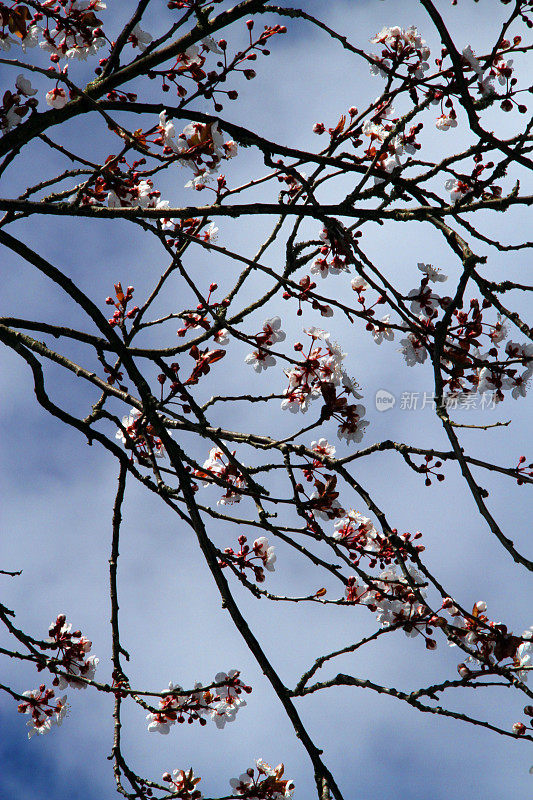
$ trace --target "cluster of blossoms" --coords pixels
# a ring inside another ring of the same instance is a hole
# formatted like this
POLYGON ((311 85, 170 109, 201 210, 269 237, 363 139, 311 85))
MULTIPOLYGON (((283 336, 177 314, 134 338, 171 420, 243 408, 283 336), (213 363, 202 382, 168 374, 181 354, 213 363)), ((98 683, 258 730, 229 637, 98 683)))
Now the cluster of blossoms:
POLYGON ((422 535, 419 531, 413 536, 409 533, 398 536, 396 529, 392 529, 394 544, 390 537, 380 534, 372 523, 371 519, 352 509, 336 522, 333 538, 347 548, 352 562, 358 565, 362 557, 369 558, 369 565, 372 569, 378 564, 383 569, 393 563, 399 564, 400 557, 405 562, 409 557, 408 546, 419 553, 425 549, 423 545, 412 545, 414 541, 420 539, 422 535))
MULTIPOLYGON (((303 331, 312 339, 308 354, 305 359, 290 370, 285 370, 289 384, 280 408, 296 413, 300 411, 304 414, 308 409, 311 401, 322 395, 323 385, 340 386, 343 376, 342 362, 346 354, 334 343, 330 341, 330 333, 315 327, 311 327, 303 331), (314 346, 321 341, 324 345, 314 346)), ((294 346, 297 352, 303 352, 303 346, 298 343, 294 346)))
MULTIPOLYGON (((345 512, 338 499, 340 493, 336 491, 337 481, 337 476, 334 475, 324 474, 324 481, 317 478, 314 479, 315 490, 303 505, 311 512, 312 519, 320 518, 326 520, 332 520, 343 516, 345 512)), ((299 493, 304 493, 303 486, 300 484, 296 487, 299 493)), ((315 527, 310 518, 309 520, 311 530, 315 527)))
MULTIPOLYGON (((418 123, 410 127, 408 131, 402 129, 395 132, 399 118, 393 116, 394 110, 390 99, 376 98, 371 108, 370 115, 363 123, 353 121, 359 111, 354 107, 348 108, 348 114, 352 122, 346 126, 346 116, 342 115, 336 127, 328 129, 332 142, 336 140, 350 141, 356 150, 363 142, 366 136, 369 141, 363 156, 356 157, 359 162, 370 162, 374 168, 382 173, 391 173, 402 165, 400 157, 406 154, 411 155, 421 148, 421 144, 415 140, 423 127, 423 123, 418 123)), ((319 258, 314 267, 315 274, 319 272, 325 277, 327 267, 319 258)), ((326 131, 325 124, 318 122, 313 127, 313 131, 320 135, 326 131)), ((347 236, 341 237, 339 256, 346 255, 346 247, 342 240, 346 243, 347 236)), ((385 175, 376 174, 374 180, 377 185, 385 181, 385 175)), ((342 262, 337 259, 331 266, 338 269, 342 262)), ((353 236, 358 238, 363 234, 358 230, 353 236)), ((334 235, 334 240, 339 239, 334 235)))
POLYGON ((241 549, 236 552, 231 548, 224 548, 224 558, 219 561, 220 567, 225 567, 230 563, 233 565, 244 575, 246 569, 253 571, 256 582, 264 582, 265 578, 264 569, 273 572, 275 569, 276 555, 274 546, 271 546, 267 538, 263 536, 255 540, 251 548, 247 543, 247 537, 242 535, 237 538, 241 549))
POLYGON ((107 8, 101 0, 68 0, 59 4, 52 0, 45 0, 37 4, 38 10, 33 11, 26 5, 14 4, 10 9, 3 4, 0 8, 0 49, 8 51, 13 44, 19 44, 24 51, 37 45, 50 54, 50 60, 57 64, 62 58, 71 59, 86 60, 88 56, 96 53, 107 41, 101 28, 102 22, 94 13, 107 8))
MULTIPOLYGON (((503 358, 498 346, 507 338, 508 330, 499 315, 495 323, 485 323, 482 316, 491 303, 472 298, 468 309, 454 309, 443 352, 442 365, 446 374, 443 382, 453 397, 458 393, 490 393, 493 401, 498 402, 504 399, 504 391, 508 390, 515 399, 525 396, 533 374, 533 345, 510 341, 506 342, 503 358), (489 345, 487 351, 481 352, 483 336, 489 345)), ((400 340, 401 348, 407 367, 426 362, 439 313, 447 308, 452 299, 448 296, 439 294, 431 288, 430 283, 436 284, 446 282, 447 276, 430 264, 419 263, 418 268, 423 274, 419 287, 412 289, 405 298, 410 304, 410 310, 416 318, 416 331, 409 332, 405 338, 400 340)), ((376 321, 373 306, 367 307, 364 296, 369 286, 362 277, 358 276, 352 280, 352 286, 359 296, 359 302, 362 306, 361 315, 369 320, 366 326, 379 346, 385 339, 391 341, 395 338, 389 313, 376 321)), ((384 301, 381 297, 375 303, 384 301)))
MULTIPOLYGON (((322 410, 322 419, 336 418, 340 423, 337 432, 338 437, 351 441, 360 442, 368 421, 363 419, 365 408, 360 404, 349 404, 347 398, 342 392, 360 399, 361 395, 357 393, 352 382, 343 369, 342 364, 346 354, 342 352, 339 346, 331 341, 329 332, 313 327, 303 330, 312 339, 306 358, 290 370, 284 371, 290 381, 280 408, 296 413, 300 411, 304 414, 308 409, 311 401, 321 396, 325 404, 322 410), (336 388, 342 385, 342 390, 339 395, 336 388), (324 344, 316 346, 319 341, 324 344)), ((294 349, 298 352, 303 351, 303 345, 296 343, 294 349)))
POLYGON ((54 655, 54 662, 68 674, 56 676, 53 681, 54 686, 62 690, 68 687, 80 689, 85 689, 87 685, 84 681, 78 680, 79 676, 93 681, 99 659, 95 656, 87 656, 91 649, 93 643, 82 635, 79 630, 71 631, 72 625, 66 622, 65 614, 60 614, 49 629, 48 648, 58 653, 54 655))
POLYGON ((430 56, 430 50, 427 44, 414 26, 404 29, 398 26, 385 27, 369 41, 374 44, 382 44, 383 48, 380 58, 376 58, 370 69, 372 74, 387 77, 391 72, 395 72, 400 65, 407 65, 408 76, 420 79, 424 78, 424 74, 429 68, 428 60, 430 56))
POLYGON ((193 170, 193 177, 185 184, 186 188, 194 188, 199 190, 212 180, 213 176, 218 170, 220 162, 224 159, 229 159, 237 155, 237 144, 231 140, 224 142, 224 138, 218 127, 218 122, 202 124, 193 122, 187 125, 178 137, 174 124, 166 119, 166 112, 162 111, 159 116, 159 128, 160 136, 155 142, 161 142, 164 146, 163 152, 174 157, 180 165, 184 165, 193 170))
MULTIPOLYGON (((96 178, 93 186, 85 187, 81 199, 83 205, 105 204, 110 208, 125 208, 132 207, 164 209, 169 207, 169 201, 161 200, 161 191, 155 189, 151 180, 142 178, 138 170, 145 162, 144 158, 138 159, 129 166, 124 158, 118 159, 115 155, 111 155, 106 158, 105 166, 100 174, 96 178), (126 164, 126 169, 121 167, 126 164)), ((162 220, 163 228, 170 227, 170 221, 162 220)))
MULTIPOLYGON (((217 504, 223 505, 227 505, 240 502, 241 497, 246 487, 246 481, 232 460, 224 461, 224 453, 219 448, 215 447, 210 450, 209 456, 200 470, 194 470, 194 475, 204 481, 204 486, 208 486, 213 482, 220 483, 227 488, 225 493, 217 504)), ((236 451, 233 451, 232 456, 234 456, 236 451)))
POLYGON ((30 81, 21 74, 15 79, 15 92, 7 90, 3 95, 2 104, 0 108, 0 130, 6 132, 19 123, 29 110, 37 106, 37 100, 33 97, 37 92, 32 86, 30 81))
POLYGON ((181 723, 187 722, 191 724, 197 720, 201 726, 206 724, 206 717, 210 717, 219 729, 224 728, 225 724, 234 720, 238 710, 247 704, 241 694, 252 692, 251 687, 244 684, 239 678, 240 673, 236 670, 231 670, 227 673, 220 672, 215 675, 214 683, 220 685, 212 689, 203 689, 201 684, 197 683, 193 692, 186 694, 180 693, 182 687, 169 683, 168 693, 159 702, 159 710, 147 715, 149 731, 168 735, 170 729, 176 722, 181 723))
POLYGON ((284 765, 280 764, 273 768, 261 759, 256 759, 256 774, 254 768, 250 768, 238 778, 231 779, 230 783, 233 793, 241 797, 250 798, 250 800, 284 800, 288 798, 292 798, 295 786, 293 780, 284 778, 284 765))
POLYGON ((483 163, 481 154, 477 154, 473 156, 473 166, 469 175, 465 174, 458 174, 454 177, 447 180, 444 185, 446 190, 450 193, 450 204, 453 205, 461 201, 468 195, 469 199, 478 198, 484 200, 488 200, 500 198, 502 194, 502 187, 493 182, 493 178, 492 171, 494 167, 494 162, 490 161, 483 163), (488 170, 491 173, 488 179, 483 179, 483 173, 488 170))
POLYGON ((346 592, 346 600, 365 606, 376 615, 378 623, 384 628, 400 626, 408 638, 422 634, 427 649, 432 650, 436 649, 438 643, 432 638, 433 626, 440 626, 439 620, 425 603, 426 591, 422 588, 426 585, 422 577, 412 565, 404 566, 405 573, 399 574, 396 566, 392 565, 383 570, 377 579, 371 581, 371 586, 365 583, 359 584, 355 576, 349 577, 346 592))
MULTIPOLYGON (((496 366, 485 366, 478 370, 478 378, 477 389, 478 393, 491 392, 496 403, 504 399, 503 390, 510 390, 513 398, 525 397, 533 371, 533 344, 520 344, 508 340, 505 349, 505 353, 509 362, 520 364, 526 368, 519 374, 515 366, 505 367, 505 364, 496 366)), ((487 355, 478 354, 478 358, 483 360, 487 355)))
MULTIPOLYGON (((94 13, 105 9, 106 5, 100 0, 68 0, 58 3, 53 0, 46 0, 35 5, 38 9, 17 3, 10 7, 0 4, 0 50, 9 51, 12 45, 20 45, 24 51, 37 46, 49 53, 51 62, 56 65, 63 59, 85 60, 108 43, 102 29, 102 22, 94 13)), ((46 102, 50 107, 60 109, 68 102, 67 92, 57 84, 46 93, 46 102)), ((12 111, 8 128, 18 123, 30 105, 26 103, 12 111)), ((62 73, 68 72, 66 66, 62 73)))
POLYGON ((350 249, 344 238, 340 237, 336 238, 331 232, 324 228, 319 236, 323 244, 320 250, 322 256, 316 259, 310 269, 311 274, 320 275, 321 278, 325 278, 328 274, 337 275, 344 271, 349 271, 347 264, 347 259, 350 255, 350 249), (330 261, 327 260, 330 255, 332 256, 330 261))
MULTIPOLYGON (((408 133, 391 135, 398 120, 391 117, 394 111, 390 101, 383 101, 379 100, 371 118, 365 121, 362 128, 362 133, 371 140, 365 152, 366 159, 372 160, 376 159, 376 168, 389 174, 402 166, 401 157, 406 154, 413 155, 421 146, 415 139, 423 127, 423 123, 419 123, 411 127, 408 133)), ((384 179, 378 175, 374 178, 376 184, 382 183, 384 179)))
MULTIPOLYGON (((160 196, 161 192, 153 187, 153 183, 150 179, 144 180, 138 180, 138 183, 115 182, 115 188, 110 190, 107 195, 107 204, 109 208, 116 208, 137 206, 143 208, 165 209, 170 207, 170 203, 166 200, 161 200, 160 196)), ((165 220, 161 222, 165 227, 165 220)))
MULTIPOLYGON (((404 29, 398 26, 384 28, 369 41, 375 44, 380 44, 384 47, 380 57, 375 57, 370 67, 371 73, 385 78, 396 77, 423 79, 429 67, 430 50, 414 26, 404 29), (407 76, 400 76, 397 69, 401 66, 407 66, 407 76)), ((467 81, 471 83, 469 75, 473 71, 478 93, 484 98, 498 97, 501 101, 500 106, 504 111, 511 111, 515 105, 520 113, 527 113, 527 106, 519 103, 515 100, 517 78, 513 76, 513 60, 507 57, 512 47, 517 48, 521 42, 521 36, 515 36, 512 45, 506 38, 499 41, 497 50, 482 62, 474 53, 470 44, 462 50, 463 67, 467 81), (495 86, 496 81, 499 85, 500 95, 495 86)), ((441 58, 436 60, 436 64, 443 72, 443 76, 448 86, 431 87, 421 85, 412 91, 412 96, 416 103, 418 90, 430 97, 431 103, 445 105, 435 123, 438 130, 445 131, 457 127, 457 117, 453 104, 453 94, 458 91, 451 78, 452 73, 443 67, 443 60, 448 53, 443 49, 441 58)))
POLYGON ((157 457, 161 457, 165 455, 165 448, 160 438, 156 436, 153 427, 144 418, 142 414, 139 410, 132 408, 129 415, 122 418, 122 426, 116 433, 116 438, 120 440, 124 446, 132 451, 132 459, 134 454, 140 464, 146 465, 150 465, 152 456, 157 457))
POLYGON ((178 800, 202 800, 203 794, 196 788, 201 778, 194 775, 192 768, 187 771, 181 770, 174 770, 172 775, 167 772, 162 775, 162 780, 169 785, 169 790, 172 791, 172 797, 178 798, 178 800))
MULTIPOLYGON (((318 534, 319 530, 315 519, 332 520, 341 517, 346 513, 338 501, 339 493, 336 489, 337 485, 337 476, 325 472, 326 466, 321 459, 311 458, 308 454, 303 453, 308 465, 300 467, 306 480, 314 483, 315 490, 311 495, 307 495, 301 483, 296 484, 295 489, 299 496, 299 503, 307 518, 309 530, 318 534)), ((336 448, 328 442, 324 437, 316 441, 311 442, 310 449, 318 455, 327 458, 332 458, 336 452, 336 448)))
POLYGON ((245 357, 245 363, 250 364, 256 372, 260 372, 276 364, 275 358, 267 348, 277 343, 285 340, 286 336, 285 332, 281 328, 281 318, 277 316, 264 321, 262 330, 252 337, 255 341, 257 349, 245 357))
MULTIPOLYGON (((528 673, 533 661, 533 626, 525 631, 520 638, 509 632, 506 625, 492 621, 485 615, 487 603, 479 600, 474 606, 471 615, 463 615, 451 598, 446 598, 442 605, 451 618, 452 622, 451 627, 456 640, 463 642, 474 654, 468 656, 457 668, 461 677, 469 677, 472 671, 489 669, 509 658, 519 680, 527 681, 528 673)), ((450 646, 454 646, 456 642, 449 639, 450 646)))
MULTIPOLYGON (((54 687, 62 691, 68 687, 85 690, 87 684, 83 679, 93 680, 99 659, 95 656, 87 656, 93 644, 77 630, 73 631, 64 614, 60 614, 50 626, 48 639, 40 645, 41 649, 55 652, 45 663, 38 662, 37 669, 61 669, 63 674, 55 675, 52 682, 54 687)), ((35 733, 44 734, 50 731, 53 725, 61 725, 67 712, 66 695, 54 701, 55 694, 54 689, 47 689, 43 683, 38 690, 25 691, 22 695, 28 699, 19 704, 18 709, 19 713, 32 715, 27 724, 29 729, 28 738, 32 737, 35 733)))
MULTIPOLYGON (((511 111, 515 103, 520 113, 524 113, 528 110, 526 106, 516 103, 513 99, 513 90, 517 83, 517 79, 513 77, 513 60, 506 58, 501 51, 510 48, 510 42, 503 38, 499 45, 499 51, 494 54, 491 62, 483 65, 472 49, 470 45, 463 49, 462 54, 465 71, 472 70, 476 76, 478 91, 482 97, 491 97, 497 95, 497 90, 494 84, 497 80, 503 94, 503 98, 500 105, 503 111, 511 111)), ((521 36, 514 36, 513 46, 518 47, 521 42, 521 36)))
POLYGON ((28 699, 18 704, 18 712, 24 714, 31 714, 31 719, 27 721, 28 733, 30 740, 34 734, 45 734, 49 732, 54 725, 60 726, 68 710, 68 705, 66 702, 66 695, 61 698, 54 700, 55 694, 54 689, 46 689, 45 684, 41 684, 38 690, 30 690, 23 692, 23 696, 28 699))
MULTIPOLYGON (((197 218, 188 218, 173 221, 173 226, 172 230, 168 235, 167 243, 171 246, 179 245, 187 238, 193 237, 207 243, 215 243, 218 238, 219 228, 212 222, 202 230, 203 222, 197 218)), ((167 230, 171 227, 167 225, 167 230)))
MULTIPOLYGON (((321 459, 315 458, 310 459, 308 455, 304 453, 304 457, 308 462, 308 466, 302 468, 303 475, 308 482, 312 482, 317 474, 321 474, 325 467, 321 459)), ((320 438, 319 440, 311 442, 310 449, 319 456, 331 458, 335 455, 336 450, 335 446, 331 444, 324 438, 320 438)))
MULTIPOLYGON (((474 606, 471 614, 465 614, 458 609, 451 598, 445 598, 436 614, 426 603, 425 582, 419 572, 411 565, 404 562, 400 576, 395 565, 389 566, 381 572, 378 578, 360 583, 354 575, 347 579, 346 600, 352 603, 366 606, 376 617, 382 628, 401 627, 409 638, 422 634, 427 650, 437 649, 437 641, 433 638, 434 629, 444 629, 450 646, 463 645, 471 652, 456 668, 462 678, 468 678, 476 671, 490 671, 495 667, 505 666, 514 669, 517 678, 525 682, 533 665, 533 626, 525 631, 521 637, 513 635, 503 623, 490 621, 484 613, 488 607, 484 601, 478 601, 474 606), (446 611, 451 618, 451 623, 439 614, 446 611)), ((350 528, 343 519, 334 537, 351 547, 350 540, 363 542, 360 549, 371 556, 375 546, 375 538, 370 521, 358 514, 352 514, 355 523, 346 537, 345 529, 350 528)), ((401 545, 397 549, 407 556, 401 545)), ((370 565, 375 566, 375 557, 370 565)))

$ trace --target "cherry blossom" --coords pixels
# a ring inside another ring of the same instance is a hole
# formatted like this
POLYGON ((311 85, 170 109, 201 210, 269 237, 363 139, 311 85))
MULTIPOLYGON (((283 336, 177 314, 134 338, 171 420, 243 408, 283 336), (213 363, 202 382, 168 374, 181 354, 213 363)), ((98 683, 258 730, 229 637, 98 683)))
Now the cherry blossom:
POLYGON ((439 130, 446 131, 452 128, 457 127, 457 121, 455 117, 443 114, 437 118, 435 125, 439 130))
POLYGON ((379 550, 378 534, 370 518, 366 517, 353 509, 335 523, 335 530, 333 534, 333 538, 350 548, 355 547, 361 549, 365 552, 373 553, 379 550))
POLYGON ((209 36, 202 38, 202 44, 207 50, 216 54, 222 54, 222 51, 219 46, 213 38, 209 36))
POLYGON ((60 726, 68 711, 68 705, 66 702, 66 696, 54 700, 55 694, 53 690, 46 690, 44 684, 37 690, 32 690, 24 691, 23 695, 27 700, 19 703, 18 709, 19 713, 30 714, 32 718, 27 722, 28 732, 28 739, 30 739, 36 734, 43 735, 49 732, 54 725, 60 726))
POLYGON ((391 341, 394 340, 394 330, 389 326, 390 318, 390 314, 387 314, 382 317, 381 322, 376 322, 372 331, 372 333, 375 343, 379 345, 385 340, 391 341))
POLYGON ((254 541, 253 548, 254 553, 261 558, 264 568, 272 572, 275 570, 274 565, 276 561, 275 548, 269 545, 269 540, 265 537, 260 537, 254 541))
POLYGON ((238 146, 236 142, 232 140, 225 142, 223 146, 225 157, 229 159, 236 157, 238 153, 238 146))
POLYGON ((226 682, 226 685, 218 688, 217 693, 214 697, 215 704, 211 712, 211 717, 219 729, 224 728, 225 724, 234 720, 238 710, 246 705, 246 702, 242 696, 243 689, 249 689, 249 687, 245 687, 239 679, 239 671, 233 669, 226 673, 220 672, 215 675, 215 683, 219 683, 226 682))
POLYGON ((264 569, 273 572, 275 568, 274 565, 276 561, 275 548, 270 545, 267 537, 260 537, 254 541, 251 547, 247 544, 247 537, 241 534, 238 538, 240 548, 237 552, 232 548, 228 547, 224 549, 223 554, 219 560, 219 564, 223 569, 230 564, 239 571, 243 577, 248 569, 253 573, 254 579, 259 583, 264 582, 265 578, 264 569))
POLYGON ((295 786, 292 779, 283 779, 284 765, 280 764, 274 769, 259 757, 256 761, 257 776, 255 776, 255 770, 251 768, 237 778, 230 779, 230 785, 234 794, 255 800, 284 800, 292 798, 295 786))
POLYGON ((32 88, 30 80, 26 78, 23 74, 19 74, 16 79, 15 84, 18 91, 24 96, 29 97, 37 94, 37 90, 32 88))
POLYGON ((341 516, 346 512, 337 498, 328 497, 327 492, 325 498, 322 486, 319 481, 319 487, 311 495, 309 499, 313 511, 313 515, 324 520, 331 520, 341 516))
MULTIPOLYGON (((144 423, 141 413, 137 409, 132 408, 129 415, 122 417, 122 427, 116 432, 115 437, 134 453, 140 463, 147 463, 152 453, 156 458, 165 456, 165 448, 160 438, 155 435, 153 427, 149 424, 144 423)), ((173 434, 170 430, 169 435, 173 434)))
POLYGON ((465 182, 458 179, 450 179, 445 182, 445 186, 446 190, 450 192, 450 200, 453 205, 458 201, 462 199, 470 190, 470 188, 465 182))
POLYGON ((231 670, 227 673, 222 672, 216 673, 213 684, 225 684, 212 689, 203 689, 201 683, 196 683, 195 690, 184 694, 181 687, 170 682, 168 686, 168 690, 159 702, 159 711, 151 712, 146 717, 149 722, 148 731, 168 735, 170 729, 176 722, 183 723, 187 718, 190 722, 199 721, 200 725, 205 725, 207 716, 211 718, 218 728, 223 728, 226 723, 234 720, 238 710, 247 704, 241 696, 243 692, 247 693, 251 692, 251 688, 243 683, 239 677, 240 673, 236 670, 231 670))
POLYGON ((351 283, 352 289, 357 292, 361 292, 367 290, 369 287, 369 285, 365 279, 361 276, 357 276, 351 279, 351 283))
POLYGON ((286 334, 281 328, 281 318, 277 316, 265 321, 262 331, 254 336, 255 340, 258 345, 258 349, 245 357, 245 363, 252 365, 256 372, 260 372, 276 364, 276 360, 269 350, 265 347, 285 340, 286 334))
POLYGON ((331 458, 335 455, 336 450, 335 446, 331 444, 325 438, 321 438, 316 441, 312 441, 310 445, 310 449, 321 455, 328 456, 326 457, 331 458))
MULTIPOLYGON (((516 652, 516 656, 517 666, 521 668, 526 667, 533 668, 533 628, 530 628, 522 633, 522 639, 526 640, 519 645, 516 652)), ((521 669, 517 674, 520 680, 527 682, 530 670, 526 669, 521 669)))
MULTIPOLYGON (((168 120, 164 109, 159 115, 159 129, 164 149, 169 155, 173 154, 178 157, 178 163, 182 166, 187 166, 193 170, 193 177, 185 184, 185 188, 192 188, 200 190, 213 181, 214 175, 218 170, 221 160, 233 158, 237 153, 237 144, 232 140, 225 142, 217 121, 210 123, 202 123, 192 122, 185 126, 182 133, 177 136, 175 125, 168 120)), ((194 59, 202 60, 195 45, 184 54, 183 59, 194 48, 194 59)))
POLYGON ((212 221, 207 228, 202 232, 201 237, 204 241, 209 242, 216 242, 218 238, 218 232, 219 230, 212 221))
POLYGON ((399 51, 403 49, 420 51, 420 54, 426 61, 429 57, 430 51, 425 41, 423 40, 414 26, 404 29, 398 26, 385 27, 369 41, 373 43, 381 43, 393 50, 399 51))
POLYGON ((249 354, 245 357, 245 363, 250 364, 256 372, 260 372, 272 366, 276 366, 276 359, 268 351, 260 349, 249 354))
MULTIPOLYGON (((242 492, 246 486, 246 482, 244 477, 229 459, 226 464, 224 452, 215 446, 210 451, 209 456, 200 470, 194 470, 194 475, 204 480, 204 486, 208 486, 211 482, 210 477, 217 478, 227 487, 225 493, 217 503, 221 505, 228 505, 241 502, 242 492)), ((235 456, 234 450, 231 456, 235 456)))
POLYGON ((47 92, 46 97, 46 101, 49 106, 56 109, 60 109, 64 107, 68 102, 65 90, 60 87, 55 87, 47 92))
POLYGON ((418 595, 423 598, 427 595, 423 588, 424 582, 422 577, 414 567, 408 564, 405 568, 409 578, 404 575, 398 575, 396 567, 392 566, 381 572, 378 580, 373 583, 377 588, 370 590, 360 602, 364 604, 375 607, 379 624, 383 627, 388 627, 393 624, 402 623, 406 636, 415 636, 420 632, 417 625, 422 624, 426 614, 426 608, 420 604, 412 590, 411 583, 416 587, 418 595))
POLYGON ((524 371, 521 376, 516 376, 512 379, 514 383, 514 385, 511 391, 511 394, 514 399, 518 399, 520 397, 525 397, 530 384, 530 380, 533 375, 533 369, 524 371))
POLYGON ((421 315, 431 317, 437 305, 438 297, 426 286, 421 286, 420 288, 411 290, 407 296, 408 299, 411 299, 411 311, 418 316, 421 315))
POLYGON ((420 271, 432 282, 444 282, 447 280, 447 276, 443 274, 439 268, 435 268, 430 264, 424 264, 419 262, 417 266, 420 271))
POLYGON ((404 356, 407 366, 413 366, 417 363, 424 363, 427 357, 427 351, 422 341, 421 341, 413 334, 409 334, 406 338, 401 340, 402 347, 400 350, 404 356))
POLYGON ((201 792, 196 788, 201 778, 194 775, 192 767, 187 771, 174 769, 172 776, 167 772, 162 775, 162 780, 169 783, 169 787, 176 797, 180 798, 180 800, 202 800, 203 796, 201 792))
POLYGON ((133 46, 138 48, 142 51, 146 50, 147 46, 149 45, 153 38, 151 34, 147 32, 142 30, 138 23, 133 29, 129 37, 129 41, 133 46))
POLYGON ((366 427, 370 424, 369 421, 362 418, 366 412, 365 407, 359 404, 355 406, 351 407, 352 411, 343 422, 342 421, 337 430, 337 435, 339 439, 344 438, 348 444, 350 442, 360 443, 364 435, 366 427))
POLYGON ((498 315, 497 321, 493 329, 489 335, 492 342, 497 345, 507 337, 508 333, 508 327, 502 320, 500 315, 498 315))
POLYGON ((266 336, 266 341, 270 344, 280 342, 285 340, 286 336, 285 332, 281 328, 282 321, 278 315, 264 321, 263 328, 264 336, 266 336))
POLYGON ((481 79, 483 73, 483 69, 478 59, 475 55, 471 46, 472 45, 467 45, 462 52, 463 57, 479 78, 481 79))
POLYGON ((68 687, 79 689, 87 689, 87 684, 85 680, 79 681, 79 677, 89 680, 94 680, 96 668, 100 660, 94 655, 86 657, 92 646, 92 642, 82 636, 80 631, 72 631, 72 625, 66 622, 65 614, 60 614, 50 626, 48 642, 51 649, 58 652, 53 656, 66 674, 59 674, 55 680, 55 684, 62 690, 68 687))

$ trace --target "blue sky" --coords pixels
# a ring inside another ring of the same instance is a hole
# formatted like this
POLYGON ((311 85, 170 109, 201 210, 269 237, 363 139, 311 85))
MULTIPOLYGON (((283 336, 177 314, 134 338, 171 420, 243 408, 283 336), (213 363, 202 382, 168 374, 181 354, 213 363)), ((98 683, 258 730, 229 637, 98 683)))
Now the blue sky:
MULTIPOLYGON (((238 668, 254 689, 247 706, 224 731, 190 725, 165 737, 148 733, 142 709, 125 710, 124 743, 136 771, 157 779, 163 771, 194 766, 206 797, 228 792, 228 781, 261 757, 271 763, 285 762, 287 775, 297 782, 296 799, 303 800, 314 792, 310 766, 275 698, 225 612, 191 533, 153 496, 129 480, 122 536, 119 583, 123 643, 135 655, 128 669, 132 684, 162 690, 170 680, 185 686, 209 681, 217 671, 238 668)), ((93 640, 101 680, 110 677, 110 649, 107 563, 116 469, 107 453, 45 415, 35 402, 28 370, 6 349, 0 355, 0 428, 3 444, 0 477, 3 568, 25 570, 17 579, 2 577, 2 603, 16 610, 18 624, 40 637, 60 611, 93 640)), ((439 800, 526 795, 531 785, 529 746, 456 722, 419 714, 397 701, 358 689, 342 688, 298 701, 298 709, 349 800, 439 800)), ((425 489, 422 479, 408 471, 397 453, 366 458, 358 476, 400 530, 423 530, 428 563, 465 605, 486 599, 492 616, 519 633, 531 623, 527 580, 491 537, 454 465, 447 467, 445 483, 425 489)), ((290 32, 272 43, 272 56, 258 66, 258 78, 242 88, 240 103, 226 105, 224 115, 277 141, 313 148, 321 144, 310 130, 316 120, 332 126, 351 104, 361 108, 380 93, 381 82, 312 28, 285 20, 290 32)), ((71 713, 61 728, 27 742, 25 725, 11 698, 0 695, 0 796, 17 800, 99 800, 113 796, 113 775, 106 757, 112 745, 111 700, 91 692, 70 692, 71 713)), ((18 223, 10 229, 63 269, 101 306, 117 280, 134 285, 141 300, 166 262, 149 238, 123 223, 74 224, 44 218, 18 223)), ((373 631, 373 620, 367 610, 273 604, 252 599, 235 586, 235 595, 284 680, 293 684, 316 657, 373 631)), ((370 424, 363 443, 389 438, 417 445, 450 448, 431 412, 395 409, 381 414, 374 408, 373 394, 382 387, 394 393, 431 391, 431 366, 408 370, 394 343, 378 348, 360 332, 335 319, 335 335, 348 351, 347 369, 361 383, 370 424)), ((344 670, 407 690, 456 675, 457 651, 441 643, 434 654, 398 633, 323 670, 325 678, 344 670)), ((416 262, 434 263, 456 278, 458 268, 438 236, 423 226, 391 226, 365 232, 366 250, 406 292, 417 284, 416 262)), ((385 24, 416 25, 434 50, 438 45, 428 19, 415 1, 315 2, 304 5, 363 46, 385 24)), ((77 309, 21 260, 9 254, 3 259, 2 313, 81 325, 77 309)), ((525 449, 531 410, 530 400, 510 400, 484 415, 483 423, 514 419, 510 427, 463 433, 462 442, 480 456, 513 466, 525 449)), ((482 482, 490 492, 490 508, 519 548, 526 553, 529 524, 524 488, 492 474, 482 482)), ((494 23, 478 4, 462 0, 457 8, 441 4, 459 45, 483 50, 491 40, 494 23)), ((521 717, 522 700, 502 691, 500 695, 479 691, 450 698, 452 706, 509 727, 521 717)), ((280 543, 276 573, 268 577, 268 588, 285 594, 311 593, 324 584, 322 575, 311 573, 280 543)), ((228 219, 219 222, 220 238, 250 255, 269 226, 264 221, 242 224, 228 219)), ((19 172, 5 172, 3 196, 13 196, 43 168, 46 175, 55 167, 37 146, 19 172)), ((250 430, 283 430, 292 422, 281 415, 260 417, 252 412, 224 410, 224 424, 250 430)), ((228 282, 237 273, 234 265, 201 252, 192 257, 199 283, 228 282)), ((80 414, 93 401, 84 388, 51 370, 52 394, 80 414)), ((214 367, 208 393, 214 392, 218 375, 239 375, 239 387, 264 392, 266 383, 240 365, 246 349, 229 358, 223 374, 214 367)), ((525 280, 529 257, 515 254, 490 258, 484 274, 525 280)), ((430 157, 443 147, 458 150, 468 138, 464 129, 439 135, 428 116, 425 142, 430 157)), ((513 242, 527 236, 528 220, 522 211, 484 222, 513 242)), ((38 676, 27 666, 4 661, 2 681, 21 691, 38 685, 38 676)), ((94 153, 103 153, 110 139, 90 120, 68 130, 73 143, 80 135, 94 153)), ((179 171, 158 181, 164 197, 177 205, 191 200, 179 171)), ((289 340, 300 335, 301 326, 318 322, 308 314, 298 320, 273 302, 269 313, 283 313, 289 340)), ((231 162, 227 172, 234 184, 250 175, 251 152, 231 162)), ((213 532, 218 546, 233 545, 234 530, 221 526, 213 532)), ((181 300, 182 288, 175 282, 159 306, 167 309, 181 300)), ((501 135, 509 135, 523 119, 509 114, 501 135)), ((130 4, 110 3, 106 16, 121 15, 130 4)), ((267 262, 278 267, 284 251, 274 246, 267 262)), ((176 327, 171 325, 159 341, 174 344, 176 327)), ((217 489, 202 489, 202 500, 217 502, 217 489)), ((195 443, 194 457, 207 458, 207 447, 195 443)), ((72 357, 83 357, 81 348, 70 346, 72 357)), ((0 630, 0 647, 8 641, 0 630)))

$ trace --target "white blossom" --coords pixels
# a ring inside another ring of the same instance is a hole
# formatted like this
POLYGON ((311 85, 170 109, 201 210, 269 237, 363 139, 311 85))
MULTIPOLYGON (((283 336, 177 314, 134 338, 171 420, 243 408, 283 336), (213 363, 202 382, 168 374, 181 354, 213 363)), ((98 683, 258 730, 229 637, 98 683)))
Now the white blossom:
POLYGON ((32 88, 30 80, 26 78, 23 74, 19 74, 16 79, 15 84, 18 91, 23 95, 27 97, 34 96, 37 92, 37 90, 32 88))
POLYGON ((447 276, 442 273, 439 268, 436 268, 429 264, 425 264, 420 262, 417 265, 419 270, 423 273, 428 277, 430 281, 435 282, 444 282, 447 280, 447 276))
POLYGON ((60 109, 64 107, 68 102, 65 90, 59 87, 57 87, 48 91, 46 95, 46 101, 49 106, 56 109, 60 109))
POLYGON ((409 334, 407 338, 404 339, 400 342, 402 346, 400 350, 404 356, 407 366, 413 366, 417 363, 424 363, 427 357, 427 352, 424 346, 413 334, 409 334))

